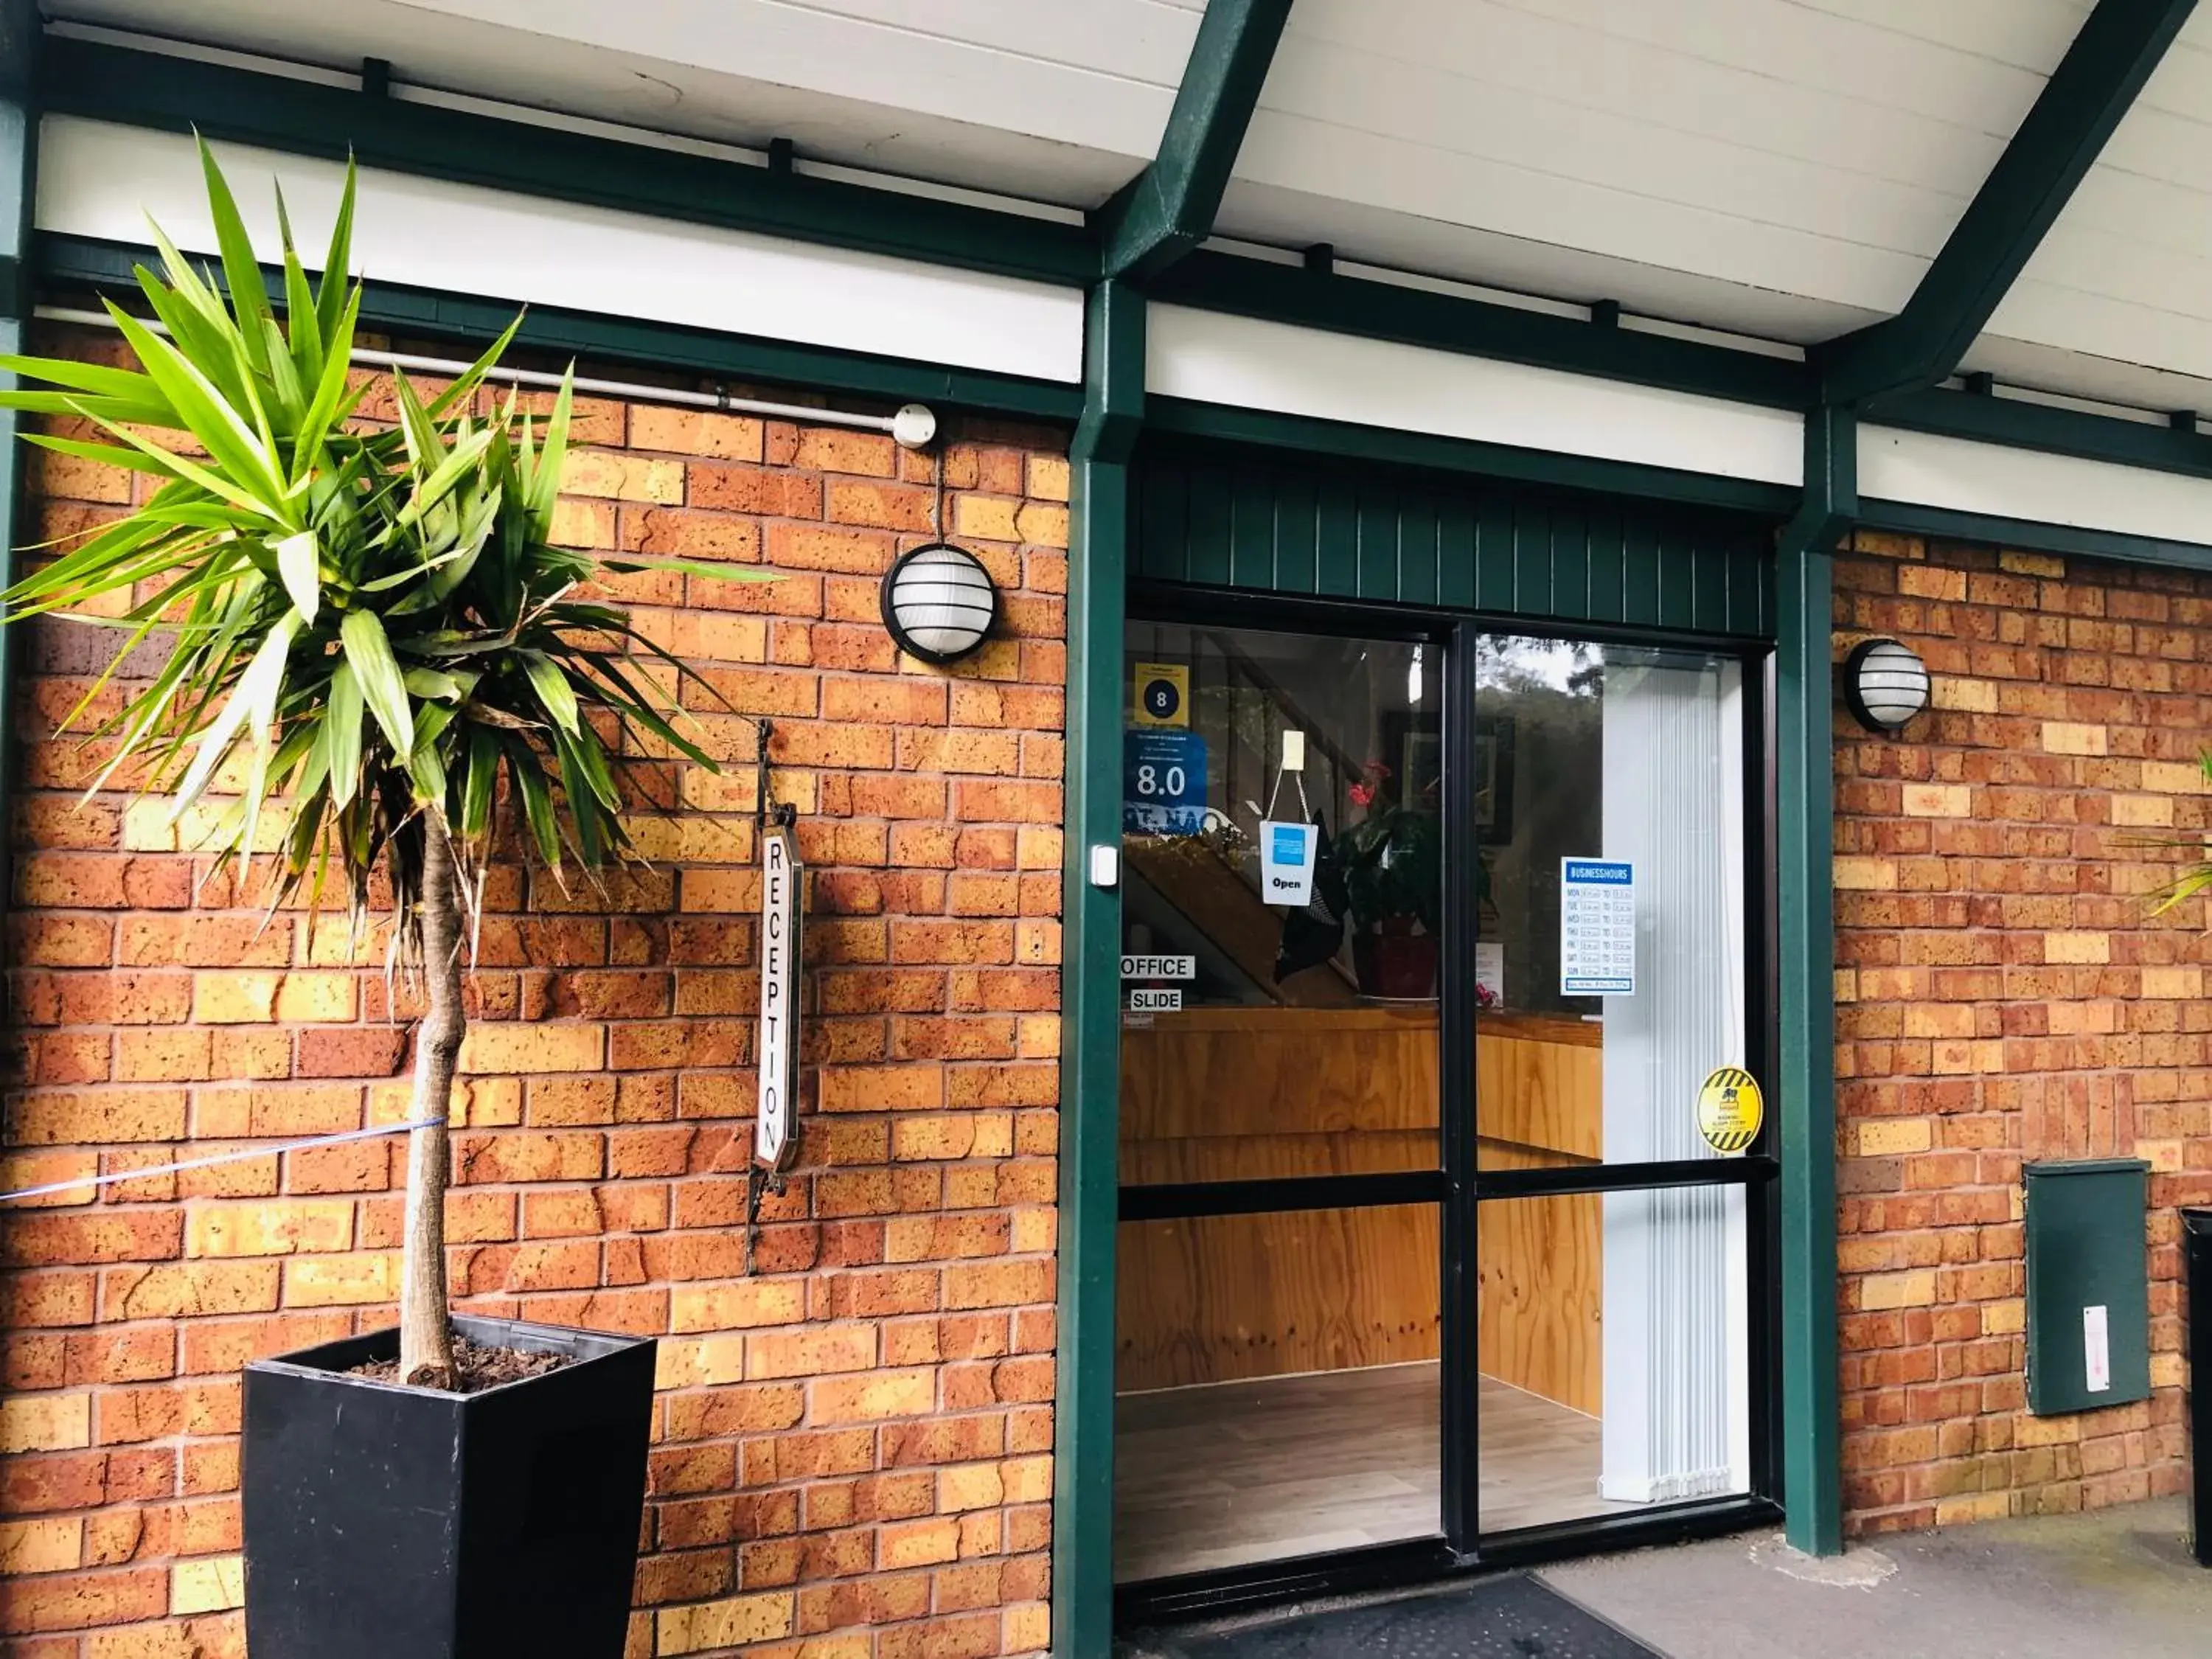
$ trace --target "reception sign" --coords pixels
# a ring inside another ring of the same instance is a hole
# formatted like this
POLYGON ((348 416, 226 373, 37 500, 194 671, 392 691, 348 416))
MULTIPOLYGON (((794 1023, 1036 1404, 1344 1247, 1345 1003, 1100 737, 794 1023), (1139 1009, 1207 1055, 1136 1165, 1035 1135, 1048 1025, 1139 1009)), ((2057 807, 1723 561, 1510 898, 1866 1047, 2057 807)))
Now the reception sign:
POLYGON ((787 1168, 798 1152, 793 1125, 798 1091, 802 867, 789 827, 779 825, 763 830, 762 865, 763 882, 758 951, 761 975, 761 1011, 757 1055, 759 1078, 755 1154, 757 1164, 774 1171, 787 1168))

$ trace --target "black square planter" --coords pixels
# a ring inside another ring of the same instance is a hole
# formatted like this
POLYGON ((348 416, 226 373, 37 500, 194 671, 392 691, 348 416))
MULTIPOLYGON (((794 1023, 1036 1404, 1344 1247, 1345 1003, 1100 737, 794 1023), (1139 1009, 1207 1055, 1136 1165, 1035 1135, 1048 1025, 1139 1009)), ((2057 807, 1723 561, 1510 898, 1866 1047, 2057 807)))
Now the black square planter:
POLYGON ((345 1376, 350 1367, 397 1355, 397 1329, 344 1340, 246 1368, 241 1480, 248 1650, 257 1659, 620 1659, 624 1648, 644 1492, 654 1377, 654 1342, 485 1318, 456 1317, 456 1332, 482 1345, 574 1355, 577 1364, 466 1396, 345 1376))

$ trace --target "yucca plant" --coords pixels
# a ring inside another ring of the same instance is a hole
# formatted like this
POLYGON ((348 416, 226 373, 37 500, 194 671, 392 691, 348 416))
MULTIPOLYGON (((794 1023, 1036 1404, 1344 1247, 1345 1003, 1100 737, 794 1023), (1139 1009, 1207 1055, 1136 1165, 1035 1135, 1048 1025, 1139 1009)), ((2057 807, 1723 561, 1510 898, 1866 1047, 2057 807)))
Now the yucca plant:
POLYGON ((121 606, 116 656, 64 727, 76 726, 130 652, 151 639, 167 645, 167 659, 86 734, 110 750, 94 785, 168 797, 170 819, 205 826, 202 848, 264 878, 270 907, 319 907, 335 871, 358 945, 380 865, 391 890, 390 963, 422 981, 426 1010, 417 1030, 412 1119, 405 1206, 400 1376, 437 1387, 454 1380, 441 1225, 449 1149, 444 1123, 463 1034, 463 957, 498 823, 520 818, 523 853, 559 875, 570 862, 588 874, 632 852, 625 828, 625 753, 677 753, 713 765, 678 730, 634 649, 687 673, 586 587, 599 572, 655 568, 759 577, 675 560, 602 561, 553 544, 553 523, 571 416, 568 376, 540 432, 507 400, 485 416, 483 384, 515 331, 428 401, 395 373, 396 424, 379 428, 353 417, 368 382, 349 371, 362 290, 347 282, 354 191, 350 171, 318 283, 307 276, 278 192, 284 305, 276 315, 232 192, 204 143, 200 147, 225 282, 192 266, 155 227, 162 270, 137 270, 152 320, 107 305, 137 370, 40 358, 0 358, 30 388, 0 392, 0 405, 76 420, 93 435, 25 434, 46 448, 149 475, 161 482, 145 503, 21 578, 3 596, 10 620, 121 606))
MULTIPOLYGON (((2192 898, 2212 890, 2212 831, 2201 831, 2181 836, 2136 838, 2136 844, 2181 850, 2191 855, 2179 862, 2170 879, 2153 890, 2150 914, 2156 917, 2192 898)), ((2209 785, 2212 785, 2212 750, 2199 754, 2198 769, 2209 785)))

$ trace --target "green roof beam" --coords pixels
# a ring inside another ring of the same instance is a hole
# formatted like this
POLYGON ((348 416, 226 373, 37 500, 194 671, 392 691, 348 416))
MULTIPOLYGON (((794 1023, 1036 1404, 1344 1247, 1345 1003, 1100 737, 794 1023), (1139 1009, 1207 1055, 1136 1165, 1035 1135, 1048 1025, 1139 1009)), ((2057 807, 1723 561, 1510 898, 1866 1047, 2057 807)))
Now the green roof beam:
POLYGON ((1857 406, 1882 395, 1930 387, 1953 374, 2050 229, 2192 11, 2195 0, 2100 0, 1900 313, 1832 341, 1814 356, 1823 376, 1823 402, 1857 406))
POLYGON ((1164 270, 1209 235, 1290 10, 1292 0, 1209 0, 1155 161, 1105 204, 1098 216, 1105 276, 1145 278, 1164 270))

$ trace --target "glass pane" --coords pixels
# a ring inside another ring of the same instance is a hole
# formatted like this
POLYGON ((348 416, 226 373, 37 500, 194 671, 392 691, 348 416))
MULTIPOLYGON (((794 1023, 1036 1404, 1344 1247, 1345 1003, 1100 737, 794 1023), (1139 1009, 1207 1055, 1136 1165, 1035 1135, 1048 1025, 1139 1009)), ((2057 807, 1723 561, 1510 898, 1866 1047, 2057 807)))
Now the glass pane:
POLYGON ((1474 743, 1477 799, 1477 1125, 1480 1167, 1502 1170, 1716 1157, 1696 1124, 1699 1086, 1714 1068, 1745 1063, 1745 708, 1741 664, 1702 654, 1489 635, 1478 644, 1474 743))
POLYGON ((1437 1169, 1438 1163, 1437 975, 1441 854, 1441 658, 1434 646, 1131 622, 1126 671, 1121 1181, 1139 1184, 1437 1169))
POLYGON ((1478 1209, 1480 1518, 1485 1534, 1750 1491, 1746 1191, 1735 1185, 1486 1200, 1478 1209))
POLYGON ((1438 1215, 1432 1205, 1124 1223, 1119 1232, 1115 1571, 1117 1581, 1143 1579, 1429 1536, 1440 1531, 1438 1215))

